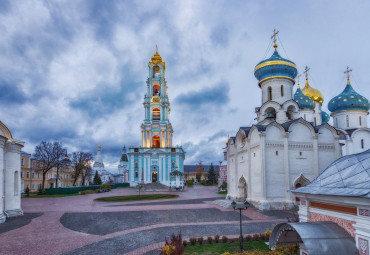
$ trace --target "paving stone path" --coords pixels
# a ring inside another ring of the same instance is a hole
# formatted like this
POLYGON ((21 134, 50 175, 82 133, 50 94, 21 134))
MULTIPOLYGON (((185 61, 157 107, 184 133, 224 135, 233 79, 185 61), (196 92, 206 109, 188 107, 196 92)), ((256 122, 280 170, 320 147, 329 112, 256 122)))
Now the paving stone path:
MULTIPOLYGON (((151 254, 157 254, 166 237, 180 231, 185 238, 203 236, 214 236, 215 234, 232 236, 239 234, 239 214, 232 209, 228 209, 211 202, 218 199, 224 199, 223 195, 216 195, 216 187, 195 186, 184 192, 166 192, 173 194, 178 194, 179 198, 172 200, 143 201, 120 203, 109 203, 95 202, 94 199, 99 197, 138 194, 138 190, 129 188, 116 189, 108 193, 93 194, 89 195, 53 198, 32 198, 22 199, 22 206, 25 216, 10 219, 0 226, 0 254, 9 255, 15 254, 28 255, 91 254, 126 254, 130 255, 151 254)), ((290 212, 260 212, 253 208, 243 211, 243 233, 259 233, 271 228, 279 222, 285 221, 290 212)))

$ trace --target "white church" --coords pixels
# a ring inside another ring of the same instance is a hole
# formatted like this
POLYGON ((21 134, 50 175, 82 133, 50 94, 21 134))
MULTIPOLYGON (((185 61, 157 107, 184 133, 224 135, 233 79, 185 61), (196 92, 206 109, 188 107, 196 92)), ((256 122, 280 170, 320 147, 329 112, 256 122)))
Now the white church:
POLYGON ((23 215, 23 212, 21 208, 21 177, 20 179, 21 171, 21 150, 25 142, 14 139, 9 129, 0 121, 0 223, 5 222, 6 218, 14 216, 23 215))
POLYGON ((341 94, 329 101, 329 109, 334 120, 334 127, 328 124, 330 116, 320 109, 324 100, 320 91, 309 86, 308 73, 309 68, 305 68, 306 80, 305 87, 301 89, 298 82, 297 89, 293 96, 293 89, 297 75, 297 67, 293 62, 280 56, 277 50, 276 34, 274 30, 274 46, 275 50, 271 57, 258 63, 254 70, 254 74, 261 89, 261 106, 256 108, 257 123, 247 127, 240 127, 234 138, 230 137, 227 143, 227 163, 228 199, 246 199, 258 208, 265 210, 290 208, 297 200, 289 190, 306 185, 320 174, 334 161, 343 155, 364 151, 370 148, 370 130, 367 126, 367 118, 369 107, 368 100, 354 91, 350 84, 349 74, 351 70, 347 67, 348 83, 345 89, 341 94))

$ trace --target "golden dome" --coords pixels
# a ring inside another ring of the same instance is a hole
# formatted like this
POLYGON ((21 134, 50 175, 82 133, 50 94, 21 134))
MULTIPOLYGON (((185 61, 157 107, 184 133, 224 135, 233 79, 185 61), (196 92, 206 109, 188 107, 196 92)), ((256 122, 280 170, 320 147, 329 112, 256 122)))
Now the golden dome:
POLYGON ((96 146, 100 149, 101 147, 101 145, 96 146))
POLYGON ((315 101, 317 103, 322 104, 324 100, 324 98, 320 91, 314 88, 310 87, 309 82, 308 84, 308 80, 306 77, 306 82, 305 86, 302 90, 303 94, 309 97, 315 101))
POLYGON ((162 64, 164 70, 165 68, 165 62, 162 61, 162 58, 158 52, 158 50, 157 48, 155 53, 151 58, 151 62, 148 63, 149 67, 152 64, 156 65, 160 63, 161 64, 162 64))

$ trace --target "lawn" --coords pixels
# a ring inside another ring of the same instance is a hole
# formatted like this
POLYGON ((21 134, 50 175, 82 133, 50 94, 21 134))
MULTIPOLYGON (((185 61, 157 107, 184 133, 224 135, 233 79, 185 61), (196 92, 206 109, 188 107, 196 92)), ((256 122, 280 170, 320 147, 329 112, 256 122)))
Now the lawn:
MULTIPOLYGON (((204 244, 200 245, 198 244, 193 246, 189 245, 185 247, 185 252, 188 254, 198 253, 200 255, 206 252, 209 253, 218 253, 220 254, 225 252, 229 252, 231 253, 236 251, 237 253, 239 250, 239 242, 235 242, 233 243, 222 243, 204 244)), ((243 244, 244 250, 249 251, 270 251, 269 247, 264 243, 268 241, 250 241, 248 242, 244 242, 243 244)))
POLYGON ((42 198, 55 197, 59 197, 74 196, 78 195, 78 193, 74 193, 72 194, 52 194, 46 195, 30 194, 30 196, 26 197, 28 196, 22 196, 22 198, 42 198))
POLYGON ((179 195, 167 194, 144 194, 142 195, 138 195, 120 196, 116 196, 106 197, 96 198, 95 201, 102 202, 125 202, 132 201, 147 200, 166 199, 171 199, 179 197, 177 196, 179 195))
POLYGON ((217 194, 221 194, 226 195, 227 193, 227 191, 218 191, 217 194))

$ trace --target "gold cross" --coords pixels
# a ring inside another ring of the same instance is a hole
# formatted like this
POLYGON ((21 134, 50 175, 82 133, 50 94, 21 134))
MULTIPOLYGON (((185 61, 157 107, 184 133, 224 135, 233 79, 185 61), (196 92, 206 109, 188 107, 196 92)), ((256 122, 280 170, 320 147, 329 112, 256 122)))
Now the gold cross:
POLYGON ((156 52, 158 52, 158 47, 156 43, 156 52))
POLYGON ((275 52, 277 47, 276 40, 276 35, 280 32, 278 30, 274 29, 273 32, 273 36, 272 34, 271 39, 273 39, 274 44, 273 47, 275 48, 275 52))
POLYGON ((308 71, 311 69, 307 66, 306 65, 305 70, 303 73, 305 73, 306 79, 307 81, 308 79, 308 71))
POLYGON ((349 68, 349 66, 347 66, 347 70, 343 73, 347 74, 347 84, 349 84, 350 78, 350 74, 348 73, 352 72, 352 69, 349 68))

